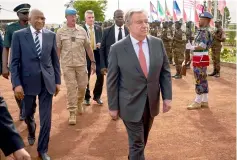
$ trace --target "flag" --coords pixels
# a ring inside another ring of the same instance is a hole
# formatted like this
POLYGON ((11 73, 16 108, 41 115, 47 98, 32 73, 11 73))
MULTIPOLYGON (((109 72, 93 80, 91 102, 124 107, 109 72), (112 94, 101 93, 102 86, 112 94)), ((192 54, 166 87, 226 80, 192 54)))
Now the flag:
POLYGON ((181 11, 176 0, 174 0, 173 3, 173 9, 177 15, 180 15, 181 13, 181 11))
POLYGON ((197 12, 197 10, 195 10, 195 23, 198 28, 199 26, 199 16, 197 12))
POLYGON ((165 14, 166 20, 168 20, 168 16, 171 16, 170 12, 167 5, 166 0, 165 1, 165 14))
POLYGON ((183 21, 186 22, 187 22, 187 17, 184 7, 183 9, 183 21))
POLYGON ((195 1, 193 0, 184 0, 184 8, 193 8, 195 4, 195 1))
POLYGON ((157 15, 157 12, 155 7, 150 0, 150 13, 153 13, 157 15))
POLYGON ((208 0, 208 12, 210 12, 211 14, 212 8, 212 1, 210 0, 208 0))
POLYGON ((176 14, 174 10, 173 11, 173 21, 177 21, 178 20, 176 14))
POLYGON ((224 0, 219 0, 218 3, 218 9, 223 17, 224 14, 224 9, 226 6, 226 1, 224 0))
POLYGON ((196 5, 196 9, 199 13, 203 13, 204 9, 204 6, 202 4, 198 4, 196 5))
POLYGON ((157 0, 157 11, 160 16, 164 16, 165 12, 164 14, 164 10, 159 1, 160 0, 157 0))

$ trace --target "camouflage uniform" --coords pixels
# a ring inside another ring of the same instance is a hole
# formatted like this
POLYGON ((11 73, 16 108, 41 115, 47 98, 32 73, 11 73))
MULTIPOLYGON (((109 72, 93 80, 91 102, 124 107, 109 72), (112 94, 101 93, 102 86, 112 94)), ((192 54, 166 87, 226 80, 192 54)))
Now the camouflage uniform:
POLYGON ((81 27, 79 26, 74 27, 76 28, 70 28, 66 26, 62 27, 64 28, 60 28, 57 32, 57 46, 61 51, 60 60, 61 58, 61 66, 67 90, 67 108, 69 112, 75 114, 77 110, 82 113, 83 112, 83 108, 82 103, 84 99, 85 92, 88 82, 86 54, 85 48, 87 48, 90 46, 90 42, 87 35, 86 31, 81 27))
MULTIPOLYGON (((170 46, 168 56, 169 54, 169 59, 172 65, 174 56, 173 52, 173 50, 172 46, 173 40, 171 40, 173 39, 169 40, 170 46)), ((168 29, 169 27, 168 31, 169 33, 167 34, 171 35, 169 36, 173 38, 174 36, 174 34, 173 21, 169 21, 168 24, 168 29)))
MULTIPOLYGON (((213 35, 213 42, 211 48, 212 52, 213 68, 214 70, 212 74, 209 74, 209 76, 213 76, 218 77, 220 76, 220 54, 222 46, 221 42, 224 42, 225 40, 225 34, 222 28, 220 27, 218 28, 217 28, 213 35)), ((221 27, 221 21, 217 21, 214 23, 219 23, 221 27)))
POLYGON ((150 35, 155 36, 156 38, 157 34, 157 29, 156 31, 155 23, 153 21, 150 25, 150 35))
MULTIPOLYGON (((186 32, 186 39, 188 44, 188 42, 192 43, 193 39, 194 39, 192 31, 192 27, 191 29, 192 25, 192 23, 190 20, 188 23, 187 21, 186 32)), ((185 51, 185 64, 187 69, 191 68, 190 67, 191 62, 190 51, 191 50, 187 49, 185 51)))
POLYGON ((173 40, 172 46, 173 50, 174 60, 176 68, 176 75, 172 76, 177 79, 178 79, 182 77, 181 72, 182 64, 184 60, 184 55, 186 40, 186 36, 184 32, 184 31, 181 30, 181 27, 182 23, 178 21, 176 23, 175 21, 176 28, 173 40))
POLYGON ((169 33, 167 26, 168 28, 168 22, 163 22, 163 28, 161 36, 162 41, 163 40, 167 55, 168 55, 169 61, 171 65, 172 63, 172 54, 169 53, 173 53, 171 51, 171 45, 170 41, 172 41, 171 37, 170 32, 169 33))

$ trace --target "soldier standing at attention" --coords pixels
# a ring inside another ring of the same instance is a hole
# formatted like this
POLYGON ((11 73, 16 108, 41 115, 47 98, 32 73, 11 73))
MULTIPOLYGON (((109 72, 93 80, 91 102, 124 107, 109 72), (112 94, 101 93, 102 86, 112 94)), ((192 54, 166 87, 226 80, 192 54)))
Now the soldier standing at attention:
MULTIPOLYGON (((192 31, 192 21, 188 21, 186 24, 186 40, 187 44, 189 41, 192 45, 193 38, 194 39, 192 31)), ((190 49, 186 49, 185 52, 185 64, 187 69, 190 69, 191 60, 190 53, 190 49)))
POLYGON ((154 36, 155 38, 157 34, 156 28, 155 30, 156 27, 154 26, 156 25, 154 20, 151 24, 150 22, 150 35, 154 36))
POLYGON ((70 114, 69 117, 69 125, 76 125, 76 112, 82 114, 84 110, 82 105, 84 98, 86 87, 88 83, 88 73, 87 68, 86 51, 91 61, 91 68, 92 74, 95 73, 96 65, 93 52, 86 32, 82 27, 76 25, 77 15, 76 17, 77 12, 74 8, 70 7, 65 10, 65 16, 67 20, 67 24, 61 28, 57 32, 57 41, 58 53, 61 58, 61 66, 67 90, 67 108, 70 114))
POLYGON ((220 20, 216 20, 218 21, 215 21, 215 24, 216 30, 213 35, 213 41, 211 49, 212 51, 213 68, 214 69, 213 73, 209 74, 209 76, 221 77, 220 76, 220 54, 222 46, 222 44, 221 43, 225 41, 226 37, 225 38, 225 34, 222 28, 222 22, 220 20))
POLYGON ((184 60, 184 55, 186 40, 186 36, 184 32, 181 28, 182 24, 182 22, 180 21, 176 21, 175 24, 175 33, 173 39, 173 48, 174 60, 176 68, 176 74, 173 76, 172 77, 176 79, 178 79, 182 78, 181 72, 182 64, 184 60))
POLYGON ((199 15, 199 25, 200 27, 198 31, 194 41, 194 45, 193 46, 190 42, 186 44, 186 49, 189 49, 193 51, 193 56, 192 58, 194 75, 196 88, 195 86, 196 93, 196 97, 194 103, 193 103, 186 108, 190 110, 194 109, 198 109, 202 107, 205 108, 209 107, 208 104, 208 96, 209 88, 208 90, 207 71, 207 66, 209 66, 209 62, 208 49, 211 47, 212 43, 212 36, 208 28, 210 21, 213 17, 210 13, 205 11, 199 15))
MULTIPOLYGON (((14 12, 16 12, 19 19, 17 22, 12 23, 6 27, 6 30, 4 38, 2 58, 2 76, 7 79, 9 78, 8 59, 9 56, 12 39, 13 34, 14 32, 27 27, 29 26, 28 23, 29 10, 31 6, 29 5, 31 4, 21 4, 14 8, 14 12)), ((15 99, 20 110, 19 116, 19 120, 22 121, 24 120, 23 105, 21 102, 21 100, 18 100, 15 96, 15 99)), ((33 104, 36 105, 36 104, 37 103, 33 104)))
MULTIPOLYGON (((173 38, 174 34, 173 22, 171 19, 168 23, 168 32, 169 36, 173 38)), ((169 48, 170 54, 169 52, 170 57, 169 57, 171 64, 173 63, 173 57, 174 59, 173 51, 173 47, 172 46, 173 40, 171 40, 169 41, 170 45, 170 50, 169 48)), ((173 64, 174 66, 175 64, 176 63, 173 64)))
POLYGON ((158 21, 157 19, 156 23, 157 35, 156 37, 161 38, 162 30, 161 25, 161 21, 158 21))
POLYGON ((172 64, 172 54, 170 53, 173 53, 169 50, 171 50, 171 45, 170 41, 172 41, 172 38, 168 31, 168 21, 166 21, 162 23, 163 27, 161 38, 163 41, 166 51, 167 55, 168 55, 169 63, 172 64))

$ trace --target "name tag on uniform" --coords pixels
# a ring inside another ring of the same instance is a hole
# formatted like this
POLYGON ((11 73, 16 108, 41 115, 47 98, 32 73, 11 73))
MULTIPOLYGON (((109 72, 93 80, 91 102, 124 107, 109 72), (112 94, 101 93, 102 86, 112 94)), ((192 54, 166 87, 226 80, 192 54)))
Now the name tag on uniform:
POLYGON ((74 42, 75 42, 75 37, 71 37, 71 41, 74 42))

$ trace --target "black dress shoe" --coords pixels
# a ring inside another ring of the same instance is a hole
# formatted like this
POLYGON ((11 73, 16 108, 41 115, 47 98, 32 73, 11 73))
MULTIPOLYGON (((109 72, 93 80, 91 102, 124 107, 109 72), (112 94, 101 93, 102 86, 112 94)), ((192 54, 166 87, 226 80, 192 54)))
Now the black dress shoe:
POLYGON ((38 153, 39 158, 41 158, 41 160, 50 160, 51 158, 46 154, 48 153, 38 153))
POLYGON ((36 127, 36 123, 33 124, 29 127, 28 128, 29 131, 28 136, 28 141, 29 145, 32 145, 30 146, 34 145, 35 141, 35 135, 36 127))
POLYGON ((20 122, 21 121, 24 121, 25 119, 25 118, 20 112, 19 117, 20 122))
POLYGON ((98 105, 103 105, 103 101, 99 98, 97 99, 92 99, 97 102, 98 105))

